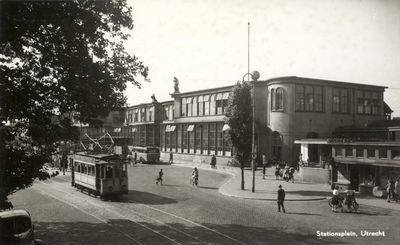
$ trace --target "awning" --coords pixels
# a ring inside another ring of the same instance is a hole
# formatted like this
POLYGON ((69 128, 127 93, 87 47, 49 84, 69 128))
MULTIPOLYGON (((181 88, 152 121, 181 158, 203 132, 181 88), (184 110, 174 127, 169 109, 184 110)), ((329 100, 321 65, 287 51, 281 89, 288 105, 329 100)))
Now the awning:
POLYGON ((176 126, 177 125, 167 125, 166 128, 165 132, 170 132, 175 130, 176 126))
POLYGON ((187 131, 193 131, 194 129, 194 125, 189 125, 187 131))
POLYGON ((134 126, 132 129, 132 132, 136 132, 137 130, 136 126, 135 128, 134 126))
POLYGON ((297 144, 320 144, 318 145, 326 144, 324 145, 328 144, 328 143, 327 139, 302 139, 300 140, 295 140, 294 143, 297 144))
POLYGON ((114 130, 112 131, 117 132, 121 132, 121 128, 114 128, 114 130))

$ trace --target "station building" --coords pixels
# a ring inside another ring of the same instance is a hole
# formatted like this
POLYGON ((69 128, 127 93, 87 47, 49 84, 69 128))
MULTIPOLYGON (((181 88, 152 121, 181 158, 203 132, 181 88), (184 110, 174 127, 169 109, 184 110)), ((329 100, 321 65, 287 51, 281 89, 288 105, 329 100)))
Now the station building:
MULTIPOLYGON (((292 163, 296 163, 300 160, 320 166, 323 161, 337 152, 328 143, 318 144, 322 141, 337 137, 336 129, 341 127, 362 128, 373 122, 390 118, 391 109, 384 103, 384 92, 387 87, 381 86, 290 76, 273 78, 254 82, 255 93, 254 97, 255 105, 255 141, 256 151, 269 157, 292 163), (309 140, 311 144, 306 144, 300 140, 309 140)), ((201 162, 209 162, 212 155, 216 155, 218 164, 228 164, 232 159, 232 146, 224 139, 224 133, 228 128, 224 121, 224 113, 227 107, 230 93, 235 85, 220 87, 194 91, 170 93, 172 100, 163 102, 159 102, 154 98, 148 103, 127 107, 122 118, 120 113, 112 115, 111 124, 106 126, 111 128, 101 130, 109 132, 115 139, 129 145, 148 145, 160 147, 162 158, 167 159, 170 152, 174 153, 174 160, 201 162)))

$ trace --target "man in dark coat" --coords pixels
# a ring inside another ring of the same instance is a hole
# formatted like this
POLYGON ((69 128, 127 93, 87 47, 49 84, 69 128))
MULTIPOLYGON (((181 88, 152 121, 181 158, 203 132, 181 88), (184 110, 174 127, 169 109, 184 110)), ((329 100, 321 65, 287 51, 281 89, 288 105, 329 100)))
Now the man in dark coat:
POLYGON ((277 186, 279 187, 277 200, 278 206, 278 211, 279 213, 282 205, 282 209, 285 214, 284 202, 285 198, 285 191, 283 190, 281 185, 277 186))

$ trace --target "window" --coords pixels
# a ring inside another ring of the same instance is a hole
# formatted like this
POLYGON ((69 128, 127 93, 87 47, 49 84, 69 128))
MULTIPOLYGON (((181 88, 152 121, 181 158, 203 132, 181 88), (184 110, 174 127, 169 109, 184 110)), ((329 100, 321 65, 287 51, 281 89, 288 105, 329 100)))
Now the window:
MULTIPOLYGON (((299 111, 323 111, 323 92, 322 87, 318 86, 306 85, 308 86, 300 85, 296 85, 296 92, 295 96, 296 102, 296 110, 299 111)), ((283 100, 283 95, 282 97, 282 102, 283 100)))
POLYGON ((332 102, 333 106, 332 111, 334 112, 343 113, 347 113, 349 109, 349 103, 350 101, 348 97, 348 90, 346 89, 342 89, 334 88, 332 91, 332 97, 333 101, 332 102))
POLYGON ((283 88, 278 88, 276 89, 272 89, 271 91, 272 109, 274 111, 284 110, 283 109, 283 88))
POLYGON ((382 159, 387 159, 388 154, 387 156, 387 150, 379 150, 379 158, 382 159))
POLYGON ((201 125, 196 125, 195 129, 195 133, 196 141, 195 140, 196 153, 200 154, 201 152, 201 146, 202 148, 201 142, 202 136, 201 138, 202 134, 202 127, 199 126, 201 125))
POLYGON ((202 154, 208 154, 208 141, 209 135, 208 128, 208 124, 205 124, 205 123, 201 125, 203 128, 203 132, 202 130, 203 135, 202 140, 202 146, 203 146, 202 150, 202 154))
POLYGON ((169 106, 164 106, 164 118, 163 116, 164 120, 168 120, 169 110, 169 106))
POLYGON ((194 98, 187 98, 186 101, 186 115, 189 116, 187 117, 192 116, 192 99, 194 98))
POLYGON ((281 135, 277 132, 273 132, 272 135, 272 157, 278 160, 281 159, 282 149, 282 140, 281 135))
POLYGON ((371 114, 371 101, 370 92, 365 92, 364 95, 364 110, 365 114, 371 114))
POLYGON ((209 95, 205 95, 203 99, 204 100, 203 104, 204 102, 204 115, 209 115, 210 113, 210 102, 209 104, 210 97, 209 95))
POLYGON ((299 111, 304 111, 304 86, 302 85, 297 85, 296 88, 296 110, 299 111))
POLYGON ((204 114, 204 98, 203 96, 199 96, 198 99, 198 114, 199 116, 203 116, 204 114))
POLYGON ((364 158, 364 149, 356 149, 356 157, 360 158, 364 158))
POLYGON ((346 148, 346 157, 353 157, 353 149, 351 148, 346 148))
POLYGON ((375 115, 379 114, 379 111, 380 99, 377 92, 363 91, 358 91, 357 94, 357 112, 360 114, 375 114, 375 115))
POLYGON ((218 115, 223 114, 223 106, 222 93, 218 93, 216 99, 216 105, 217 113, 218 115))
POLYGON ((178 152, 182 152, 182 127, 179 125, 178 124, 177 131, 177 147, 176 151, 178 152))
POLYGON ((332 94, 333 102, 332 101, 333 108, 333 112, 340 112, 340 104, 339 89, 335 88, 332 90, 333 96, 332 94))
POLYGON ((378 114, 379 104, 380 104, 378 98, 378 93, 376 92, 372 92, 372 114, 378 114))
POLYGON ((348 90, 345 89, 341 89, 340 94, 340 112, 345 113, 349 112, 348 111, 349 105, 348 90))
POLYGON ((181 116, 184 117, 187 115, 186 112, 186 98, 182 98, 181 105, 181 116))
POLYGON ((322 100, 323 96, 322 87, 316 86, 315 89, 315 93, 314 100, 315 98, 314 109, 316 111, 322 111, 323 109, 323 102, 322 100))
POLYGON ((134 119, 133 117, 134 122, 138 122, 139 120, 139 110, 137 109, 135 109, 133 113, 133 115, 134 119))
POLYGON ((193 106, 192 111, 192 115, 194 116, 198 116, 198 104, 197 102, 198 98, 196 97, 194 97, 192 103, 192 108, 193 106))
POLYGON ((148 121, 153 121, 153 107, 149 107, 148 110, 148 121))
POLYGON ((141 122, 147 121, 146 120, 146 108, 141 108, 141 122))
POLYGON ((210 115, 215 115, 216 113, 216 97, 215 95, 211 95, 210 98, 210 115))
POLYGON ((311 86, 306 86, 305 95, 305 110, 308 111, 313 111, 314 109, 314 96, 313 87, 311 86))
POLYGON ((370 158, 375 158, 375 149, 368 149, 367 152, 367 157, 370 158))
POLYGON ((169 118, 167 119, 172 120, 174 119, 174 105, 170 105, 169 108, 169 118))
POLYGON ((336 149, 336 156, 342 156, 342 148, 338 147, 334 148, 336 149))
POLYGON ((224 114, 227 110, 228 105, 228 101, 230 93, 228 92, 227 92, 223 94, 223 112, 224 114))

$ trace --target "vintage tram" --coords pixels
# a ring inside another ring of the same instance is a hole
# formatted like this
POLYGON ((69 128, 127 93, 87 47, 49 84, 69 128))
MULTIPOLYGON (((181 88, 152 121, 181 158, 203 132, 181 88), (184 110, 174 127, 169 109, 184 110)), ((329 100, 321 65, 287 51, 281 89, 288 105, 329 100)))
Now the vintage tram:
POLYGON ((99 196, 104 199, 122 196, 128 194, 128 164, 126 159, 120 155, 112 154, 81 152, 76 152, 71 158, 72 171, 71 176, 71 184, 79 190, 87 192, 90 195, 99 196))

